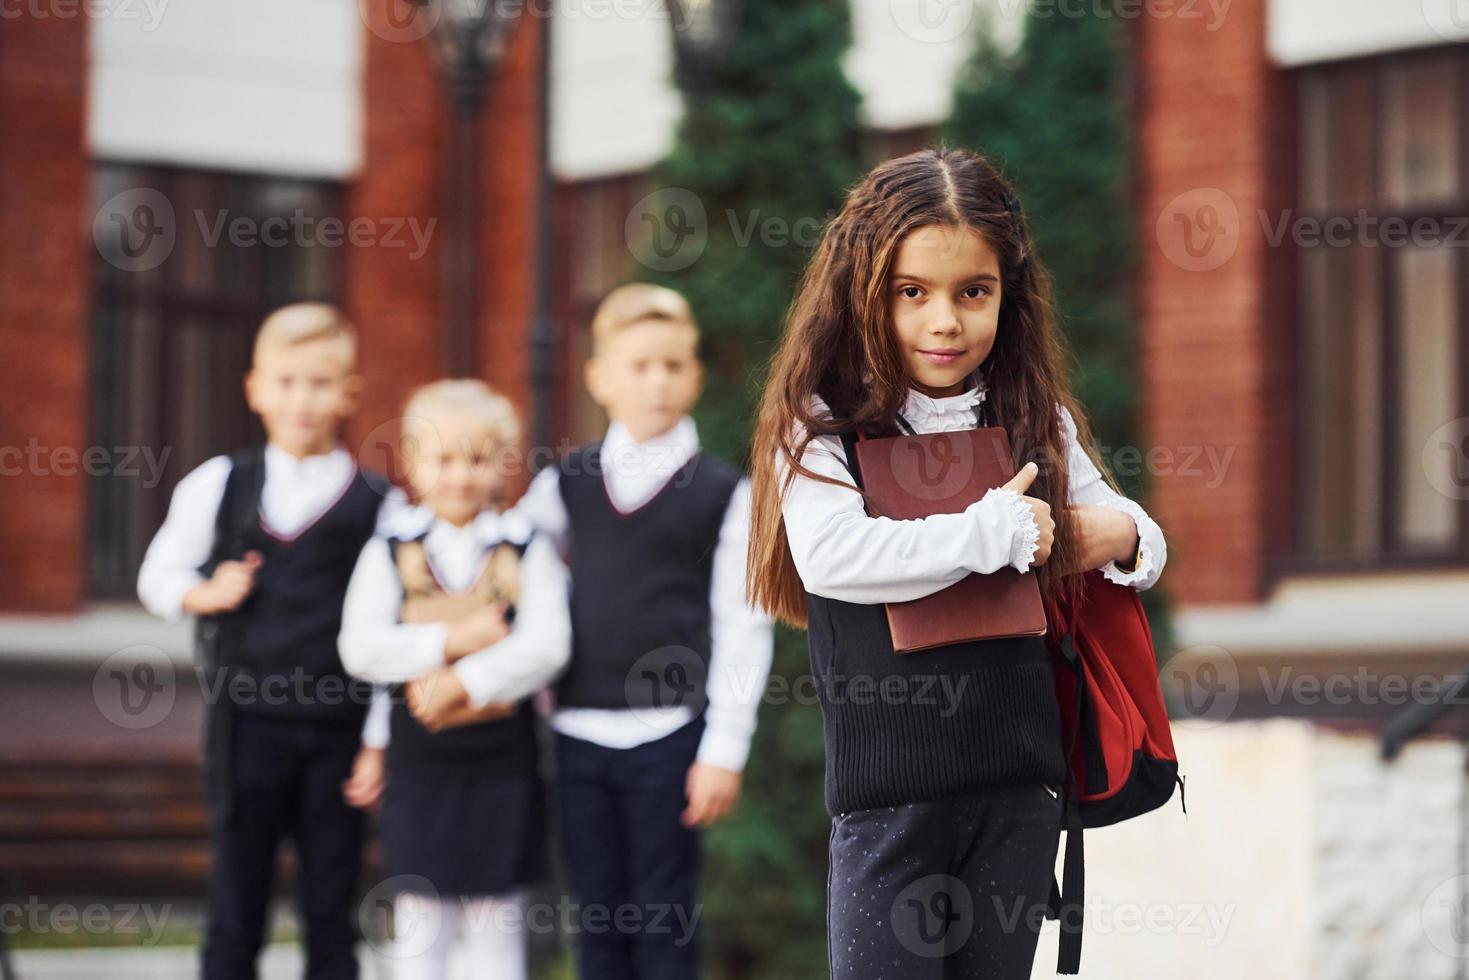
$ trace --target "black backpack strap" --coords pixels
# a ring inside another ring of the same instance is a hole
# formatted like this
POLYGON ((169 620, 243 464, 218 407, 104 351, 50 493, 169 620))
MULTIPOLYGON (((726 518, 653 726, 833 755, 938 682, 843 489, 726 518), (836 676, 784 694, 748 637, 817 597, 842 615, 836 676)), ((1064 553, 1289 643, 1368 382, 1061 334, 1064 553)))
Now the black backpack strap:
MULTIPOLYGON (((199 617, 196 626, 196 656, 208 690, 205 724, 205 782, 209 789, 213 818, 219 820, 233 812, 236 800, 232 778, 233 737, 232 732, 233 704, 227 692, 228 670, 234 666, 236 619, 230 614, 199 617)), ((210 576, 222 561, 242 558, 259 526, 258 514, 264 481, 264 446, 257 446, 231 454, 232 466, 216 517, 214 538, 209 559, 198 571, 210 576)))
MULTIPOLYGON (((208 578, 225 560, 238 560, 249 550, 258 533, 259 523, 258 515, 265 474, 264 447, 258 446, 235 452, 231 457, 232 464, 216 515, 213 539, 209 557, 197 571, 208 578)), ((228 661, 230 613, 210 616, 200 616, 196 625, 196 655, 207 676, 228 661)))
POLYGON ((839 433, 845 456, 846 466, 850 473, 856 486, 859 490, 865 488, 856 451, 856 446, 858 439, 855 429, 839 433))
MULTIPOLYGON (((1081 728, 1085 727, 1090 699, 1085 687, 1085 674, 1072 636, 1069 632, 1061 639, 1062 669, 1074 670, 1076 681, 1074 715, 1079 724, 1065 747, 1066 778, 1061 790, 1062 826, 1066 835, 1062 875, 1059 885, 1053 880, 1046 918, 1057 919, 1060 927, 1057 974, 1072 975, 1079 973, 1083 933, 1084 901, 1084 831, 1079 798, 1081 791, 1071 764, 1081 728)), ((1089 766, 1088 779, 1093 778, 1089 766)))
POLYGON ((264 446, 254 446, 231 455, 232 466, 216 516, 213 542, 209 559, 200 569, 201 574, 210 575, 222 561, 242 558, 258 525, 258 515, 265 477, 264 446))
POLYGON ((406 543, 412 543, 421 544, 426 537, 428 532, 424 532, 413 537, 406 538, 395 536, 390 536, 385 539, 389 549, 390 557, 396 566, 399 550, 402 545, 406 543))
MULTIPOLYGON (((390 558, 405 596, 407 592, 407 584, 402 582, 402 572, 399 560, 400 552, 403 546, 410 544, 422 546, 428 534, 428 529, 421 533, 410 537, 400 537, 396 535, 391 535, 386 538, 390 558)), ((442 589, 435 578, 435 588, 442 589)), ((428 574, 433 575, 431 567, 428 574)))

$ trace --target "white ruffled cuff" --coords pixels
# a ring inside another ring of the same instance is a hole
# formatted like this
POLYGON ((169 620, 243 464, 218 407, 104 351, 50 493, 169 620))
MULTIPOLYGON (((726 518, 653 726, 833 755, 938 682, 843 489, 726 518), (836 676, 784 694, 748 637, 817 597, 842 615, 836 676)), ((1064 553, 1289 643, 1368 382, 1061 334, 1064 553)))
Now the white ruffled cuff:
POLYGON ((1016 491, 1001 487, 990 488, 981 501, 996 497, 1007 507, 1015 526, 1015 532, 1012 542, 1009 565, 1022 573, 1029 571, 1032 559, 1038 549, 1039 531, 1031 508, 1016 491))
POLYGON ((1152 578, 1157 562, 1156 550, 1149 529, 1150 519, 1139 505, 1127 498, 1122 498, 1106 505, 1127 514, 1133 518, 1138 534, 1140 546, 1136 567, 1129 571, 1121 569, 1114 560, 1102 566, 1103 577, 1118 585, 1134 587, 1152 578))

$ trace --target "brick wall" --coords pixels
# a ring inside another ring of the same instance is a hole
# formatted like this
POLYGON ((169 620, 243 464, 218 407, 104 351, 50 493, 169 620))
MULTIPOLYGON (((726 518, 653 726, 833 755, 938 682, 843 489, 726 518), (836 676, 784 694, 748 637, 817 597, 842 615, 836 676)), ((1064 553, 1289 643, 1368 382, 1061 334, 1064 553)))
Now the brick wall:
MULTIPOLYGON (((447 101, 441 78, 422 40, 397 37, 391 25, 377 24, 366 33, 364 171, 350 187, 348 207, 352 214, 384 219, 438 220, 427 252, 417 259, 402 248, 353 248, 347 258, 346 302, 362 333, 362 370, 368 384, 361 411, 348 436, 369 465, 385 466, 383 448, 395 442, 402 405, 412 387, 443 377, 443 329, 440 302, 440 259, 447 240, 440 187, 446 169, 447 101)), ((529 346, 535 279, 537 136, 539 121, 539 54, 545 18, 524 17, 503 62, 487 88, 482 120, 478 358, 476 373, 513 400, 529 428, 531 412, 529 346)), ((382 20, 385 5, 369 5, 363 14, 382 20)))
POLYGON ((0 446, 6 447, 0 498, 0 607, 49 611, 73 608, 81 598, 84 576, 85 479, 73 454, 87 445, 87 290, 90 244, 88 165, 82 155, 87 17, 7 17, 0 29, 0 170, 0 312, 0 393, 0 446), (35 464, 14 454, 34 439, 41 450, 35 464))
MULTIPOLYGON (((0 114, 5 130, 0 153, 0 338, 5 354, 0 366, 0 447, 25 447, 33 439, 47 449, 78 453, 88 445, 89 271, 96 254, 90 239, 90 166, 84 145, 84 96, 87 82, 86 17, 16 17, 0 28, 0 114)), ((477 373, 505 391, 530 417, 529 338, 534 294, 536 154, 539 119, 539 57, 544 18, 524 17, 504 62, 487 90, 483 136, 480 361, 477 373)), ((370 24, 364 35, 364 167, 347 188, 345 218, 373 217, 386 232, 393 222, 443 220, 440 186, 447 102, 438 73, 422 40, 402 35, 400 22, 370 24)), ((436 225, 426 253, 415 257, 413 247, 343 246, 344 301, 361 328, 361 369, 368 381, 361 412, 348 429, 348 441, 369 465, 385 466, 397 435, 396 417, 410 388, 442 376, 439 261, 441 228, 436 225)), ((86 601, 86 483, 72 457, 69 476, 55 473, 64 458, 31 466, 10 451, 0 487, 0 610, 74 612, 86 601)), ((364 5, 364 14, 385 18, 385 4, 364 5)))
POLYGON ((1152 473, 1152 507, 1170 537, 1169 586, 1183 603, 1249 602, 1264 592, 1263 558, 1279 527, 1273 512, 1285 509, 1287 489, 1275 473, 1286 414, 1266 399, 1289 384, 1277 340, 1294 322, 1280 313, 1285 303, 1277 277, 1289 255, 1267 248, 1258 214, 1276 212, 1286 192, 1281 151, 1284 80, 1266 64, 1264 41, 1265 0, 1235 0, 1218 23, 1205 17, 1143 16, 1138 23, 1139 134, 1141 378, 1145 393, 1145 427, 1149 444, 1170 451, 1174 462, 1152 473), (1222 481, 1213 487, 1209 467, 1185 468, 1190 453, 1203 450, 1229 460, 1222 481))

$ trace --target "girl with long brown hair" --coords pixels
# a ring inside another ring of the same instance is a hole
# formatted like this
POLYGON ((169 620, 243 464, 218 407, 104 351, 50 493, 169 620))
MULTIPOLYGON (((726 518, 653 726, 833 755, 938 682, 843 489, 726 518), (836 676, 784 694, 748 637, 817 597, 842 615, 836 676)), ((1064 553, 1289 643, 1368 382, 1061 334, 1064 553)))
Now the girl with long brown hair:
POLYGON ((807 627, 826 743, 825 801, 832 818, 827 914, 833 978, 1028 978, 1050 885, 1062 815, 1056 791, 1066 774, 1052 671, 1044 637, 1019 637, 957 644, 895 656, 882 604, 928 596, 968 575, 1009 567, 1037 575, 1043 594, 1073 594, 1084 570, 1100 568, 1109 580, 1144 590, 1155 583, 1167 557, 1161 529, 1103 473, 1084 414, 1068 389, 1065 348, 1051 307, 1048 278, 1035 253, 1016 194, 991 162, 972 152, 940 147, 882 163, 851 191, 805 271, 765 388, 756 428, 752 467, 753 503, 748 586, 752 599, 789 624, 807 627), (953 431, 978 425, 1003 426, 1009 437, 1018 475, 960 513, 904 521, 868 516, 850 456, 855 437, 953 431))

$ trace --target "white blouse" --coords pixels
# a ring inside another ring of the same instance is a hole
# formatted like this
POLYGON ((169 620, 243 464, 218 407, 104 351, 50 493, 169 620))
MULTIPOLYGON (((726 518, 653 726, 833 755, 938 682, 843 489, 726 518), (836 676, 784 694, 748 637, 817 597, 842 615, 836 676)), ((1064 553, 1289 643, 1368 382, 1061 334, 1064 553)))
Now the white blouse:
MULTIPOLYGON (((743 477, 730 498, 715 545, 709 595, 711 644, 706 686, 705 727, 696 756, 700 762, 734 771, 744 770, 773 658, 773 623, 745 600, 744 586, 750 518, 750 484, 743 477)), ((668 431, 639 443, 618 421, 610 425, 602 442, 603 480, 610 499, 622 511, 632 511, 655 496, 701 448, 695 421, 686 415, 668 431)), ((557 707, 550 716, 550 725, 559 733, 610 748, 626 749, 664 737, 694 720, 693 710, 683 706, 659 711, 557 707)), ((560 491, 558 467, 549 465, 539 472, 511 513, 522 515, 541 533, 564 545, 570 540, 569 518, 560 491)), ((597 583, 584 583, 582 587, 595 588, 597 583)))
MULTIPOLYGON (((782 502, 782 513, 795 565, 808 591, 829 598, 864 604, 912 600, 937 592, 973 572, 987 574, 1007 565, 1025 573, 1039 543, 1032 512, 1014 491, 995 487, 962 512, 906 521, 870 516, 847 468, 839 435, 814 437, 802 455, 802 464, 813 472, 836 479, 845 486, 834 486, 797 474, 782 502)), ((1135 520, 1142 552, 1134 570, 1125 572, 1112 561, 1101 567, 1106 579, 1142 590, 1156 583, 1167 559, 1162 530, 1138 504, 1114 491, 1076 440, 1076 426, 1069 412, 1060 408, 1068 447, 1069 503, 1104 506, 1124 512, 1135 520)), ((911 388, 900 412, 918 434, 960 430, 975 426, 974 407, 983 401, 987 390, 980 383, 960 394, 936 399, 911 388)), ((828 408, 820 398, 813 396, 812 405, 818 416, 828 408)), ((788 467, 778 458, 778 477, 783 481, 788 467)))
MULTIPOLYGON (((180 480, 174 490, 165 520, 150 543, 140 568, 137 586, 138 596, 149 611, 173 623, 183 619, 183 596, 205 580, 198 570, 208 560, 214 543, 216 518, 233 464, 229 455, 220 455, 207 460, 180 480)), ((355 461, 342 447, 297 459, 275 445, 267 445, 264 454, 265 475, 260 502, 261 525, 270 533, 287 540, 297 537, 328 511, 345 493, 358 471, 355 461)), ((401 490, 392 488, 378 513, 379 530, 408 506, 401 490)))
MULTIPOLYGON (((547 687, 569 662, 571 629, 568 605, 568 573, 552 542, 543 536, 530 537, 530 525, 512 516, 488 510, 462 528, 437 519, 425 508, 404 513, 388 531, 393 536, 408 540, 427 530, 424 546, 432 568, 446 589, 457 592, 472 587, 491 546, 503 541, 522 543, 531 538, 521 562, 521 594, 511 632, 499 642, 457 661, 453 668, 477 708, 494 701, 517 701, 547 687)), ((404 682, 443 666, 448 627, 442 623, 405 624, 398 621, 404 591, 385 536, 371 539, 358 559, 347 590, 338 648, 345 669, 354 676, 380 683, 404 682)))

